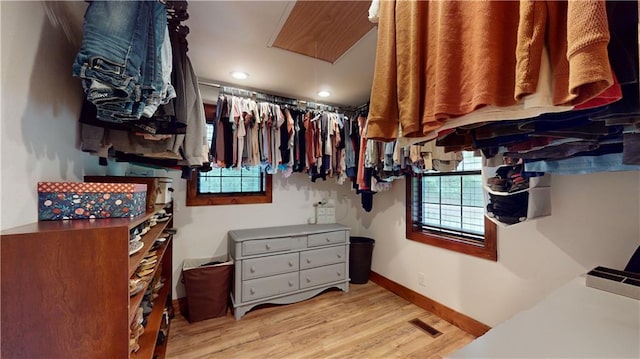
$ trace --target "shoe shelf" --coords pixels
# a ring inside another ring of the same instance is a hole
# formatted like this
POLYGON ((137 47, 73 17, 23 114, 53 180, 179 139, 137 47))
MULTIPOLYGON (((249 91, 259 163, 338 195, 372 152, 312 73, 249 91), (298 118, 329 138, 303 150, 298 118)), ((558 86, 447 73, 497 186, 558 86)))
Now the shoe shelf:
POLYGON ((168 295, 170 295, 169 290, 170 289, 166 282, 160 290, 158 296, 154 301, 153 309, 151 313, 147 318, 147 325, 143 334, 139 337, 138 342, 140 349, 136 352, 131 353, 130 358, 153 358, 155 353, 159 359, 165 355, 160 356, 156 347, 156 344, 163 317, 164 308, 166 308, 168 295))
POLYGON ((139 269, 144 258, 153 252, 157 259, 152 271, 144 277, 154 279, 148 281, 145 288, 131 298, 129 305, 129 329, 134 328, 134 319, 138 310, 142 305, 150 289, 159 282, 163 283, 157 293, 157 297, 150 300, 151 311, 145 318, 146 322, 143 333, 135 340, 139 348, 130 353, 129 358, 164 358, 164 354, 160 354, 156 344, 162 324, 163 314, 166 308, 171 305, 171 283, 173 234, 164 231, 173 224, 173 220, 170 205, 167 212, 164 207, 166 214, 163 221, 158 221, 147 233, 142 236, 143 250, 130 256, 130 265, 129 270, 130 278, 136 278, 139 269), (160 236, 166 238, 161 244, 154 245, 160 236))
POLYGON ((157 358, 163 358, 166 356, 167 344, 168 339, 170 331, 170 327, 171 326, 167 327, 166 332, 165 339, 163 343, 157 343, 156 345, 155 352, 154 352, 157 358))
POLYGON ((150 219, 164 207, 160 206, 156 210, 134 218, 119 218, 78 220, 42 221, 2 231, 0 235, 0 249, 2 256, 0 272, 2 287, 1 295, 0 358, 162 358, 163 346, 156 347, 164 310, 171 303, 172 235, 156 249, 157 261, 150 276, 164 278, 164 283, 146 320, 145 330, 138 338, 139 350, 130 352, 131 325, 142 302, 146 287, 133 297, 129 295, 129 281, 156 240, 172 223, 172 217, 151 227, 142 237, 143 248, 129 256, 130 232, 150 219))
POLYGON ((143 246, 141 250, 134 254, 129 257, 129 277, 133 276, 140 263, 144 256, 149 250, 152 246, 157 238, 162 234, 164 230, 167 226, 168 222, 163 222, 158 224, 151 228, 149 232, 142 236, 143 246))
POLYGON ((530 177, 520 169, 525 165, 518 168, 515 164, 495 167, 483 167, 483 189, 485 201, 485 216, 493 222, 502 227, 506 227, 541 217, 551 215, 551 177, 548 173, 530 177), (511 180, 516 177, 516 181, 511 180))
POLYGON ((541 176, 531 177, 528 180, 528 187, 510 191, 501 191, 493 189, 485 182, 484 186, 484 190, 488 193, 499 196, 508 196, 528 191, 535 188, 543 188, 550 187, 551 181, 551 174, 546 174, 541 176))
MULTIPOLYGON (((145 289, 130 297, 129 310, 129 322, 131 323, 135 316, 137 308, 139 308, 143 300, 144 294, 145 296, 146 286, 145 289)), ((158 261, 151 277, 155 278, 159 278, 159 272, 158 268, 162 268, 161 266, 163 262, 165 252, 167 252, 167 248, 172 245, 172 236, 169 236, 169 239, 162 245, 156 249, 158 256, 158 261)), ((164 273, 163 278, 166 283, 166 273, 163 267, 162 272, 164 273)), ((133 277, 133 272, 132 274, 130 277, 133 277)), ((163 286, 167 286, 166 284, 163 286)))

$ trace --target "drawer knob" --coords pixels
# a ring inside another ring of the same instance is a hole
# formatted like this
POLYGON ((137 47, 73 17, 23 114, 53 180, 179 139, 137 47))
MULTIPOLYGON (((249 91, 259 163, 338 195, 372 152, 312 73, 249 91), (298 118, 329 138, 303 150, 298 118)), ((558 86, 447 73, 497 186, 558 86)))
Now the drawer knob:
POLYGON ((271 248, 270 244, 266 244, 266 246, 265 246, 267 250, 270 250, 271 248))
POLYGON ((251 294, 255 294, 255 289, 253 288, 251 288, 250 291, 251 294))
POLYGON ((337 256, 338 258, 342 258, 342 257, 341 253, 338 253, 337 256))
POLYGON ((341 272, 338 271, 337 274, 338 277, 341 277, 341 272))
POLYGON ((311 259, 309 258, 306 259, 307 263, 311 263, 311 259))
POLYGON ((293 281, 289 281, 288 283, 291 288, 294 284, 293 281))
POLYGON ((308 283, 312 282, 310 281, 312 280, 308 277, 306 277, 307 284, 308 283))
POLYGON ((289 266, 292 267, 293 267, 294 263, 293 261, 289 261, 289 266))
POLYGON ((330 242, 331 240, 331 239, 327 237, 326 239, 325 237, 326 242, 330 242))
POLYGON ((255 269, 256 271, 255 267, 252 266, 250 269, 251 274, 252 273, 255 273, 255 269))

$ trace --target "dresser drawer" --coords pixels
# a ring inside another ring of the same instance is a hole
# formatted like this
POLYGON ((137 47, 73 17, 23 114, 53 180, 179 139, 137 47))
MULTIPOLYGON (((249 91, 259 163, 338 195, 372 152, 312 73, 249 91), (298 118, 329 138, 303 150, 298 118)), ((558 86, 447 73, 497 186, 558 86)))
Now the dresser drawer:
POLYGON ((326 245, 331 244, 346 243, 347 237, 347 231, 333 231, 335 232, 330 232, 315 234, 310 234, 308 237, 308 246, 310 247, 326 245))
POLYGON ((242 244, 242 254, 246 256, 248 255, 261 254, 285 251, 301 248, 304 244, 306 237, 282 237, 266 239, 252 240, 244 241, 242 244))
POLYGON ((249 280, 242 282, 242 301, 246 302, 258 299, 295 291, 299 288, 299 272, 293 272, 269 277, 249 280))
POLYGON ((296 271, 299 269, 299 256, 297 252, 296 253, 284 254, 258 258, 249 259, 245 259, 242 264, 242 278, 243 280, 263 277, 268 276, 296 271))
POLYGON ((300 268, 305 269, 337 263, 345 262, 346 248, 345 246, 335 246, 337 247, 324 248, 300 252, 300 268))
POLYGON ((303 270, 300 271, 300 288, 306 288, 342 280, 346 279, 346 265, 343 263, 303 270))

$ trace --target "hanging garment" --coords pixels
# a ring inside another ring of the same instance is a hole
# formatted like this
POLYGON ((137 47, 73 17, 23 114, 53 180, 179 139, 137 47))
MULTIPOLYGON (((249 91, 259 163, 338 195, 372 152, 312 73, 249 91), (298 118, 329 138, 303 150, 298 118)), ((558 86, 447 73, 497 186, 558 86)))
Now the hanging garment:
POLYGON ((520 101, 527 95, 536 93, 543 47, 544 29, 540 24, 546 20, 553 38, 550 47, 551 66, 553 70, 553 104, 572 106, 585 102, 609 88, 613 83, 606 47, 609 36, 604 2, 549 2, 532 2, 528 13, 525 3, 521 12, 517 2, 399 2, 381 2, 377 53, 371 100, 369 135, 376 139, 391 140, 398 137, 398 123, 404 137, 420 137, 449 125, 452 118, 484 110, 487 105, 501 107, 514 105, 516 99, 520 101), (567 33, 566 41, 555 33, 567 33), (516 46, 519 61, 517 69, 515 60, 516 46), (563 59, 563 47, 570 60, 563 59), (509 93, 514 99, 508 99, 509 93))
POLYGON ((517 61, 517 72, 515 98, 520 100, 524 95, 536 92, 539 67, 538 58, 544 44, 548 45, 554 74, 554 104, 579 105, 598 95, 613 84, 612 72, 609 62, 607 47, 610 37, 605 2, 601 0, 595 1, 550 1, 524 0, 520 3, 520 22, 518 30, 517 61))
POLYGON ((369 21, 373 23, 377 23, 379 18, 379 16, 380 0, 372 0, 371 4, 368 10, 368 17, 369 21))
POLYGON ((315 141, 314 143, 315 135, 315 127, 314 122, 312 122, 312 112, 306 112, 304 116, 303 125, 305 129, 306 157, 306 161, 305 172, 309 172, 312 167, 315 167, 316 162, 315 141))
POLYGON ((251 141, 247 141, 248 149, 247 153, 249 158, 247 163, 251 166, 255 166, 260 164, 260 141, 259 137, 260 133, 260 124, 259 120, 258 107, 256 102, 250 99, 247 104, 248 104, 248 109, 247 118, 245 118, 245 123, 248 127, 247 133, 251 141))
POLYGON ((173 62, 172 83, 176 91, 177 95, 173 102, 176 121, 184 124, 188 124, 188 111, 184 93, 188 92, 188 87, 186 83, 186 70, 185 70, 187 59, 187 41, 186 37, 189 32, 189 27, 182 25, 176 25, 176 26, 169 28, 172 47, 173 62))
POLYGON ((167 22, 166 7, 158 1, 130 2, 91 1, 84 16, 82 45, 75 59, 72 69, 73 76, 80 77, 87 99, 97 106, 97 117, 104 121, 120 123, 129 120, 139 119, 147 103, 159 103, 161 91, 163 87, 161 56, 167 22))
POLYGON ((623 163, 623 153, 609 153, 604 154, 577 156, 559 160, 528 162, 525 163, 525 170, 559 174, 586 174, 598 172, 629 171, 640 171, 640 165, 628 165, 623 163))
POLYGON ((513 85, 515 81, 515 53, 519 10, 517 2, 488 1, 484 2, 432 1, 381 1, 375 68, 370 105, 367 135, 370 139, 393 140, 398 136, 398 123, 402 126, 403 136, 416 137, 437 130, 448 118, 469 113, 484 105, 507 106, 515 104, 513 96, 513 85))
MULTIPOLYGON (((185 134, 176 136, 183 136, 184 141, 181 145, 181 150, 184 155, 184 162, 180 164, 191 167, 197 167, 209 162, 209 152, 206 127, 206 120, 203 103, 198 85, 197 79, 190 60, 186 55, 185 69, 185 92, 183 95, 185 103, 188 122, 185 134)), ((173 152, 178 152, 175 148, 173 152)))
MULTIPOLYGON (((433 131, 420 137, 404 137, 400 128, 399 131, 398 144, 402 147, 434 139, 434 138, 445 136, 447 130, 453 130, 457 128, 462 128, 467 129, 474 128, 499 121, 512 121, 522 119, 531 118, 545 114, 567 112, 573 109, 573 106, 555 106, 553 103, 553 75, 548 54, 544 47, 541 56, 540 68, 537 89, 535 93, 524 96, 521 102, 510 106, 501 107, 490 105, 485 106, 468 114, 448 119, 437 131, 433 131)), ((613 101, 614 99, 603 100, 603 104, 613 101)), ((618 96, 614 96, 616 101, 620 98, 618 96)))

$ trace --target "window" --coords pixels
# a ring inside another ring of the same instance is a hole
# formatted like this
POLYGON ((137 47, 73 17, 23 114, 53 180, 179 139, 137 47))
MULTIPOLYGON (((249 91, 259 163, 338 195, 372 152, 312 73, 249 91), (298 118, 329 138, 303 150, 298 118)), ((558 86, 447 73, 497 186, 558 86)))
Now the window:
POLYGON ((484 217, 484 196, 482 188, 481 161, 480 157, 474 157, 472 152, 463 152, 463 159, 454 172, 445 172, 425 171, 408 178, 406 183, 407 189, 406 199, 407 203, 407 225, 406 234, 408 239, 492 260, 497 260, 496 231, 496 225, 484 217))
POLYGON ((265 187, 265 172, 258 166, 239 169, 235 168, 213 168, 212 171, 199 173, 198 189, 198 193, 203 194, 259 194, 264 193, 265 187))
MULTIPOLYGON (((261 166, 253 166, 253 167, 235 168, 214 168, 208 172, 196 172, 188 182, 187 187, 187 206, 222 205, 239 204, 272 203, 272 178, 261 166)), ((211 140, 214 128, 212 124, 207 124, 207 139, 211 140)))

